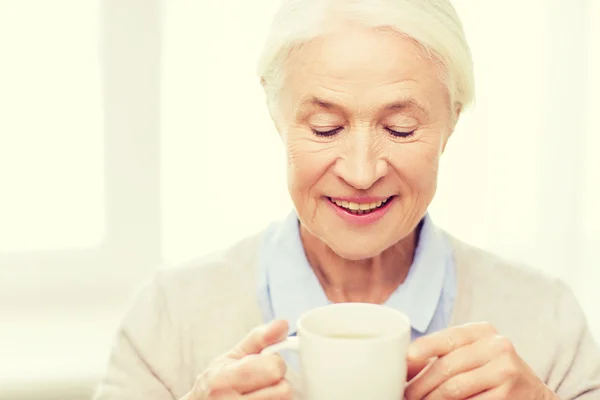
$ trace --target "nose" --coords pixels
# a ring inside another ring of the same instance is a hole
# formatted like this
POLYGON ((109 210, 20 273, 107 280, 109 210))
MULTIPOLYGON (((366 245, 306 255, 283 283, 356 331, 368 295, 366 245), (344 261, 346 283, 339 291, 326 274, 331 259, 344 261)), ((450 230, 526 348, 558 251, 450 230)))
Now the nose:
POLYGON ((365 190, 371 187, 380 179, 387 174, 387 163, 382 156, 382 150, 376 141, 368 132, 361 133, 351 132, 345 139, 341 151, 341 156, 335 164, 335 173, 348 184, 353 187, 360 190, 365 190))

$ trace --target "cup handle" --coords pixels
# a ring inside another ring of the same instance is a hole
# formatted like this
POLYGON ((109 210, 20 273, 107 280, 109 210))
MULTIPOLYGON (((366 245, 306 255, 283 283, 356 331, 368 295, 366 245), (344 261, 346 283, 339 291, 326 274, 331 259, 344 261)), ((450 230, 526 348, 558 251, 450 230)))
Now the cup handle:
MULTIPOLYGON (((289 337, 284 340, 280 342, 270 346, 262 350, 261 353, 267 355, 278 353, 283 350, 291 350, 298 353, 300 340, 299 337, 289 337)), ((297 395, 301 395, 301 377, 299 373, 290 368, 287 368, 286 378, 293 387, 297 395)))

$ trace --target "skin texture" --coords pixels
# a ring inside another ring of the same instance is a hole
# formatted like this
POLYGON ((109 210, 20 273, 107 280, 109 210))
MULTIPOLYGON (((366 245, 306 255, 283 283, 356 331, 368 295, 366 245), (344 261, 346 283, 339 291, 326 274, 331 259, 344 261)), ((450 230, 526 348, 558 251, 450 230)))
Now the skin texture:
MULTIPOLYGON (((439 160, 458 118, 460 107, 450 104, 439 63, 422 56, 421 49, 412 40, 388 30, 378 30, 352 24, 342 24, 331 33, 308 43, 292 53, 285 66, 284 84, 272 116, 286 148, 289 190, 300 219, 302 240, 310 263, 330 300, 335 302, 354 301, 383 303, 406 277, 415 251, 418 225, 435 194, 439 160), (335 213, 327 197, 361 196, 397 196, 385 216, 373 225, 362 227, 349 224, 335 213), (314 133, 333 130, 335 134, 323 137, 314 133), (412 134, 403 138, 396 136, 390 130, 412 134)), ((501 337, 489 324, 471 324, 452 328, 421 338, 410 345, 408 360, 408 384, 405 396, 407 400, 551 400, 556 398, 519 356, 508 339, 501 337)), ((236 347, 215 361, 198 379, 194 388, 183 400, 249 400, 292 399, 291 388, 284 378, 285 366, 280 357, 259 355, 262 349, 283 339, 288 331, 285 321, 276 321, 254 331, 236 347)))
POLYGON ((391 31, 376 30, 358 25, 345 24, 330 34, 315 40, 295 51, 288 59, 278 107, 272 115, 285 144, 288 166, 288 188, 301 222, 301 234, 308 258, 331 301, 360 301, 383 302, 405 278, 411 265, 416 243, 416 228, 435 194, 439 159, 454 128, 456 116, 449 112, 448 94, 441 80, 439 66, 421 55, 421 48, 411 40, 391 31), (358 227, 344 221, 335 213, 327 197, 362 196, 397 196, 384 218, 370 226, 358 227), (327 131, 340 129, 334 136, 320 137, 312 131, 327 131), (395 137, 388 129, 404 133, 415 132, 409 137, 395 137))
POLYGON ((408 385, 405 392, 405 400, 496 400, 560 400, 557 396, 545 386, 526 363, 520 358, 510 340, 499 335, 493 326, 485 322, 454 327, 418 339, 410 345, 408 359, 408 385))
POLYGON ((284 379, 286 371, 285 362, 277 355, 260 355, 261 351, 267 347, 284 339, 288 331, 288 324, 284 321, 274 321, 269 324, 257 327, 246 336, 241 342, 228 352, 212 362, 208 369, 198 377, 193 388, 182 400, 291 400, 293 394, 291 385, 284 379))

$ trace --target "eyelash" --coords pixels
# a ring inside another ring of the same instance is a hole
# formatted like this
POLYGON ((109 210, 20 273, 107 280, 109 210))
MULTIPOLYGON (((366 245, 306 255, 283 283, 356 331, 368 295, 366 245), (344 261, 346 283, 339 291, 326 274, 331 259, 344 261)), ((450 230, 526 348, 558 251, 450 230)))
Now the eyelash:
MULTIPOLYGON (((340 132, 343 128, 339 127, 328 131, 320 131, 313 129, 313 133, 318 136, 323 137, 330 137, 335 135, 340 132)), ((393 130, 389 128, 385 128, 392 136, 402 138, 406 138, 410 137, 414 134, 415 130, 408 132, 401 132, 393 130)))
POLYGON ((344 128, 341 127, 340 127, 327 131, 320 131, 313 129, 312 129, 314 134, 321 137, 328 137, 333 136, 338 133, 344 128))
POLYGON ((415 130, 408 132, 401 132, 393 130, 389 128, 385 128, 391 135, 395 137, 406 138, 413 136, 415 130))

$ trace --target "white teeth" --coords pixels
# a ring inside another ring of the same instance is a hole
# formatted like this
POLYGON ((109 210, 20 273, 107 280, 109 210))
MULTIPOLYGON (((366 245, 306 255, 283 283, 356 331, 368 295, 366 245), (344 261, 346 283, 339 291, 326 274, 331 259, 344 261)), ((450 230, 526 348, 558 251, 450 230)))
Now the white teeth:
POLYGON ((340 201, 331 199, 334 203, 340 207, 347 209, 357 214, 361 214, 369 212, 387 203, 388 199, 381 201, 369 203, 356 203, 345 201, 340 201))

